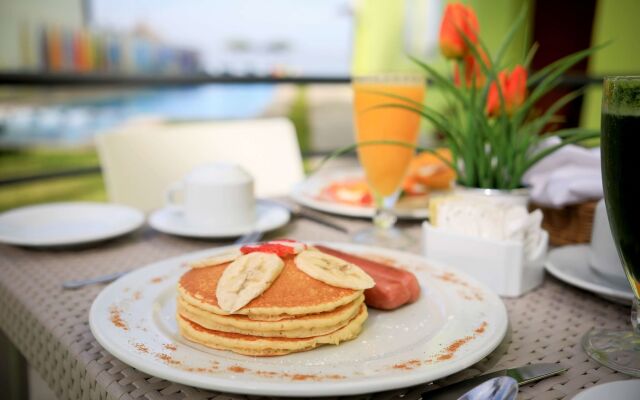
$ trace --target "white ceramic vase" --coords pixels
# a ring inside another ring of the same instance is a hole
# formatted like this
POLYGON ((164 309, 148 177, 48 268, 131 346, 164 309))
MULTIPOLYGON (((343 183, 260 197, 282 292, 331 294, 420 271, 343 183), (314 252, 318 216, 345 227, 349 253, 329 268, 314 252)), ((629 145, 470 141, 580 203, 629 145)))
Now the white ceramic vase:
POLYGON ((477 188, 467 187, 459 185, 456 185, 455 189, 455 193, 460 196, 475 198, 479 198, 487 200, 494 201, 510 205, 522 205, 527 207, 530 199, 530 189, 526 188, 521 188, 509 190, 507 189, 497 189, 477 188))

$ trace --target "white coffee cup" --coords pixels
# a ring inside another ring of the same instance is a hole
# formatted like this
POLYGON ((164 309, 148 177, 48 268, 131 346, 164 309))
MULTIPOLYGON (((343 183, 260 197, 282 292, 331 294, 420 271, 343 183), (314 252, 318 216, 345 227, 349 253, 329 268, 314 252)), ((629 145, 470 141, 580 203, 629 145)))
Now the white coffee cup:
POLYGON ((252 176, 241 167, 230 163, 219 162, 200 166, 188 173, 182 180, 172 184, 166 193, 165 203, 167 207, 183 214, 188 224, 195 226, 219 230, 243 227, 249 228, 254 224, 256 216, 254 190, 254 184, 252 176), (182 202, 177 201, 181 196, 182 202))
POLYGON ((593 226, 589 254, 589 263, 592 268, 607 279, 624 284, 628 283, 614 241, 611 231, 608 218, 604 198, 596 206, 593 226))

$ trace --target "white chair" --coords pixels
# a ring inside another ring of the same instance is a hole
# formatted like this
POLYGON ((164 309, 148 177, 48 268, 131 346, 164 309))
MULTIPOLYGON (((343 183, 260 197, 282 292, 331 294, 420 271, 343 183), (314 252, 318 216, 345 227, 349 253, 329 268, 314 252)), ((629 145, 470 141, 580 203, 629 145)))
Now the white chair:
POLYGON ((147 213, 163 206, 165 192, 170 184, 181 179, 184 175, 196 166, 215 161, 229 161, 241 165, 254 176, 256 197, 282 196, 289 194, 293 186, 304 178, 301 156, 294 126, 285 118, 238 121, 171 123, 147 125, 129 125, 119 130, 96 135, 96 143, 109 200, 113 202, 130 205, 147 213))

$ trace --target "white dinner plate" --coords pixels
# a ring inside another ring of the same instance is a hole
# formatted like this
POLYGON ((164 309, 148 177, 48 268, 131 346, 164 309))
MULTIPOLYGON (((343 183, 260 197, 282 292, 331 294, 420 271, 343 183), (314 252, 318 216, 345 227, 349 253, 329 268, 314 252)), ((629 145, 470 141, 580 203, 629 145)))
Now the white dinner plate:
POLYGON ((626 304, 630 304, 634 296, 629 284, 625 282, 619 282, 610 280, 599 274, 590 267, 589 260, 589 245, 569 245, 550 250, 545 266, 546 270, 557 278, 569 284, 594 293, 615 302, 626 304))
POLYGON ((14 209, 0 214, 0 242, 16 245, 40 247, 61 246, 75 245, 104 240, 126 234, 140 227, 144 222, 144 215, 139 211, 130 207, 116 204, 84 202, 64 202, 30 206, 14 209))
POLYGON ((604 399, 627 400, 637 400, 640 395, 640 379, 633 379, 629 380, 612 382, 597 385, 589 388, 581 392, 577 395, 573 397, 573 400, 600 400, 604 399))
POLYGON ((263 202, 256 204, 256 220, 255 225, 241 227, 225 228, 219 228, 203 226, 196 226, 189 224, 182 212, 173 210, 168 208, 164 208, 154 211, 149 218, 149 223, 151 227, 161 232, 180 236, 204 238, 225 238, 241 236, 254 230, 262 232, 267 232, 281 227, 287 224, 290 219, 290 212, 284 207, 274 204, 263 202))
MULTIPOLYGON (((363 170, 358 167, 350 167, 348 168, 331 170, 324 172, 320 172, 295 186, 291 194, 292 199, 302 205, 320 211, 343 216, 353 217, 372 218, 375 211, 373 207, 360 206, 339 203, 318 198, 322 190, 333 182, 342 181, 347 179, 360 178, 364 176, 363 170)), ((416 208, 408 208, 397 207, 395 211, 396 215, 402 219, 415 219, 422 220, 428 218, 429 215, 428 206, 416 208)))
POLYGON ((186 270, 184 262, 227 251, 227 247, 193 253, 154 263, 124 276, 104 289, 95 300, 90 311, 90 327, 98 342, 113 355, 133 367, 155 376, 188 385, 227 392, 274 396, 297 396, 308 397, 350 395, 388 390, 432 381, 464 369, 481 360, 495 349, 503 339, 508 325, 507 313, 502 300, 485 286, 458 271, 428 263, 423 257, 398 251, 339 243, 325 244, 350 253, 385 257, 413 272, 420 282, 422 293, 417 302, 392 311, 378 311, 372 309, 360 335, 355 339, 336 346, 328 345, 309 351, 277 357, 252 357, 203 347, 189 342, 179 336, 176 320, 176 283, 186 270))

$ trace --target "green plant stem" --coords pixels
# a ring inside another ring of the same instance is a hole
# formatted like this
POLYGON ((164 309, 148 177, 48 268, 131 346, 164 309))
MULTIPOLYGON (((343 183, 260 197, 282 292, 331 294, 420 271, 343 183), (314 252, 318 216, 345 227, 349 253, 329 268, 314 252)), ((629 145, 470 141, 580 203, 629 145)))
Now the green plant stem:
POLYGON ((445 117, 431 110, 424 108, 424 107, 420 109, 402 104, 392 103, 387 103, 371 107, 364 110, 361 112, 369 112, 377 109, 390 108, 398 108, 408 110, 417 113, 426 119, 432 122, 437 127, 442 130, 443 134, 451 141, 453 146, 452 151, 459 151, 463 148, 462 143, 457 137, 461 135, 458 130, 451 126, 445 117))
POLYGON ((556 100, 545 112, 545 113, 531 122, 523 124, 521 131, 525 131, 529 134, 534 135, 538 135, 547 124, 560 109, 573 100, 584 94, 584 89, 580 89, 569 93, 556 100))
POLYGON ((506 51, 513 40, 517 31, 521 28, 523 23, 524 23, 527 12, 527 8, 525 3, 522 7, 518 15, 503 39, 497 50, 494 62, 495 68, 502 69, 501 63, 503 57, 506 53, 506 51))
MULTIPOLYGON (((546 148, 533 155, 525 162, 524 162, 516 172, 515 177, 517 178, 517 182, 520 182, 525 172, 539 161, 563 147, 567 145, 581 142, 595 137, 599 137, 600 133, 595 131, 589 132, 572 136, 558 144, 546 148)), ((510 189, 514 189, 518 186, 512 182, 510 189)))
MULTIPOLYGON (((467 35, 463 31, 459 30, 461 36, 465 42, 473 56, 480 66, 483 72, 488 78, 488 84, 490 87, 492 82, 495 82, 500 105, 500 112, 501 118, 506 116, 505 104, 506 104, 504 95, 498 78, 498 74, 496 74, 494 68, 492 68, 484 61, 476 47, 475 43, 471 42, 467 35)), ((485 54, 490 54, 485 44, 479 39, 477 44, 482 49, 485 54)))
POLYGON ((467 100, 448 79, 443 76, 436 70, 430 66, 415 58, 409 55, 408 58, 417 64, 427 72, 431 75, 437 85, 441 85, 443 89, 453 94, 457 99, 463 103, 467 103, 467 100))
POLYGON ((590 55, 608 44, 608 42, 572 54, 550 64, 528 78, 528 87, 540 80, 540 81, 513 117, 514 123, 519 126, 525 119, 529 113, 530 108, 543 96, 549 91, 556 87, 560 82, 559 78, 565 72, 574 65, 590 55))

